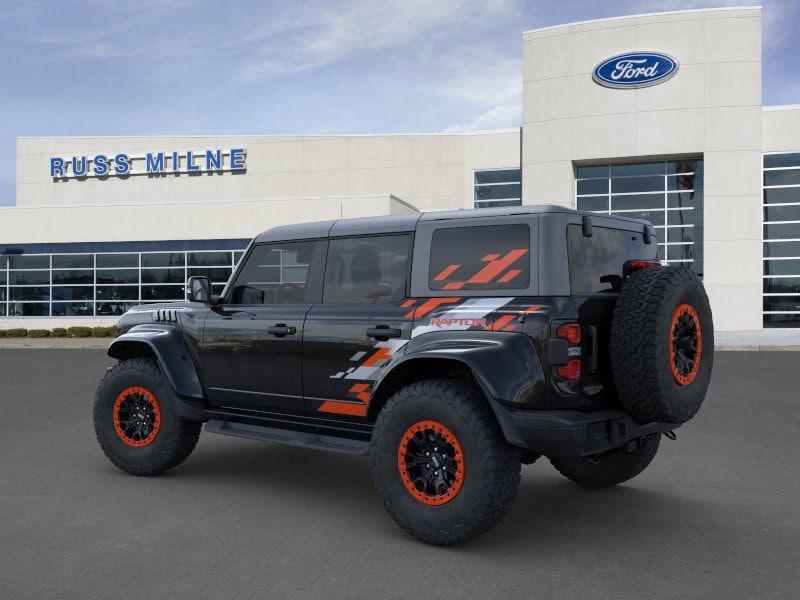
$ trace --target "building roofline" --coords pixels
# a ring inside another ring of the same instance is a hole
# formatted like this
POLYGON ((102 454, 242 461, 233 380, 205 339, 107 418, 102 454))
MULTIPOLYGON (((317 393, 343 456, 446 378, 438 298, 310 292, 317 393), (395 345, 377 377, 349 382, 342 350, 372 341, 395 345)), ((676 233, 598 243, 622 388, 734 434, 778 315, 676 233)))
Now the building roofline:
POLYGON ((183 206, 189 206, 238 203, 271 203, 294 202, 311 202, 325 200, 337 201, 383 199, 396 201, 416 211, 419 211, 414 205, 390 193, 377 193, 375 194, 333 195, 313 196, 299 196, 244 198, 211 199, 174 201, 162 200, 93 204, 31 205, 0 205, 0 211, 9 210, 17 210, 22 211, 82 208, 91 208, 95 209, 125 207, 183 206))
POLYGON ((800 110, 800 104, 788 104, 784 105, 774 105, 762 106, 762 111, 770 111, 793 110, 800 110))
POLYGON ((693 9, 686 9, 645 13, 638 13, 578 21, 536 28, 524 31, 522 35, 565 27, 593 23, 618 20, 629 18, 691 13, 702 13, 714 11, 733 10, 747 10, 762 9, 762 5, 753 5, 749 6, 738 6, 712 7, 693 9))
POLYGON ((16 140, 85 139, 115 139, 126 138, 137 139, 160 138, 212 138, 216 137, 257 138, 272 137, 281 138, 322 138, 345 137, 363 137, 428 136, 445 136, 478 135, 504 133, 519 133, 519 127, 493 129, 456 132, 412 132, 390 133, 342 133, 306 134, 275 133, 253 134, 222 134, 218 133, 202 134, 177 134, 171 133, 147 135, 110 135, 48 136, 16 136, 16 140))

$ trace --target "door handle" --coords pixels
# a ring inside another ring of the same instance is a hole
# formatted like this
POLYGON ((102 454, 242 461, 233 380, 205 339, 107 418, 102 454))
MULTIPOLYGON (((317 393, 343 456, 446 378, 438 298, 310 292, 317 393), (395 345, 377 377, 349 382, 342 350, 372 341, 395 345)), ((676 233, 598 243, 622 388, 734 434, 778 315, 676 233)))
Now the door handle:
POLYGON ((295 335, 297 331, 295 326, 291 326, 281 323, 268 327, 268 333, 277 337, 284 337, 288 335, 295 335))
POLYGON ((380 341, 384 341, 390 338, 399 338, 402 334, 401 330, 396 328, 391 328, 386 325, 379 325, 375 327, 367 329, 367 336, 380 341))

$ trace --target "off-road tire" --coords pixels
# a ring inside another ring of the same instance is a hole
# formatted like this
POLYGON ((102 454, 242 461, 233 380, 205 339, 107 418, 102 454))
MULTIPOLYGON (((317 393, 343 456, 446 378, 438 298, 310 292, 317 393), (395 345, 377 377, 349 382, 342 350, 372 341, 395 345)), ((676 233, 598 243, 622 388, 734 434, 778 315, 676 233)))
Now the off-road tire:
POLYGON ((611 450, 594 457, 580 458, 550 458, 552 465, 565 477, 582 486, 590 488, 602 488, 612 486, 626 481, 640 474, 652 461, 655 456, 660 444, 660 434, 654 434, 636 440, 636 449, 631 452, 621 448, 611 450))
POLYGON ((370 452, 374 483, 387 511, 401 528, 421 541, 439 545, 446 545, 465 540, 487 531, 499 522, 509 509, 519 487, 521 466, 519 449, 508 444, 482 392, 471 383, 453 380, 431 380, 411 384, 397 391, 388 401, 377 418, 372 436, 370 452), (416 423, 431 420, 441 424, 454 434, 463 451, 463 481, 455 496, 445 503, 433 506, 424 503, 413 496, 402 481, 398 452, 405 433, 416 423))
POLYGON ((107 371, 100 383, 94 399, 93 418, 96 437, 104 453, 115 466, 131 474, 142 476, 153 475, 175 467, 186 459, 195 447, 203 424, 179 419, 174 410, 174 393, 155 360, 150 358, 134 358, 122 361, 107 371), (154 439, 144 447, 132 447, 124 442, 115 430, 114 421, 114 408, 117 397, 124 390, 135 385, 149 390, 157 400, 160 408, 160 427, 154 439))
POLYGON ((658 422, 684 423, 695 415, 704 400, 710 380, 713 363, 714 339, 711 309, 703 286, 696 274, 687 268, 653 266, 635 271, 626 279, 614 309, 609 348, 613 379, 620 403, 638 423, 658 422), (699 366, 680 382, 677 362, 671 357, 670 350, 673 346, 673 318, 680 309, 693 311, 699 322, 698 346, 702 348, 697 355, 699 366))

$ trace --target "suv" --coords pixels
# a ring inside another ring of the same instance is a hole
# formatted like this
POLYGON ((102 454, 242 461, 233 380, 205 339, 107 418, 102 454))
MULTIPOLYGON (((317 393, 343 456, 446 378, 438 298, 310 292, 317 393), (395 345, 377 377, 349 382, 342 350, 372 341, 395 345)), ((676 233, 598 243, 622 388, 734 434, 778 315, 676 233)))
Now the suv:
POLYGON ((273 228, 255 237, 219 296, 206 277, 190 277, 187 302, 136 306, 122 316, 108 354, 118 361, 101 380, 94 402, 94 428, 103 451, 116 466, 135 475, 153 475, 180 464, 193 450, 204 422, 209 432, 324 450, 369 455, 375 485, 388 512, 403 529, 423 541, 442 545, 472 537, 493 527, 508 510, 519 486, 521 465, 545 456, 565 478, 592 488, 615 485, 636 476, 654 459, 662 434, 674 439, 673 430, 696 414, 706 394, 712 368, 714 343, 710 307, 702 284, 692 270, 659 265, 654 227, 645 221, 584 213, 557 206, 436 212, 301 224, 273 228))

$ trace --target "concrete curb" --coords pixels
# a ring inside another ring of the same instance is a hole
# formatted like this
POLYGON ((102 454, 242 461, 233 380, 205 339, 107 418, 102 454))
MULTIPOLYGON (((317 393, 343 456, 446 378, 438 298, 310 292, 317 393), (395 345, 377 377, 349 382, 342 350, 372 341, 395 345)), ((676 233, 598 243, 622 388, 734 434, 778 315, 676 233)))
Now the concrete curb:
POLYGON ((0 349, 106 349, 114 338, 10 338, 4 339, 0 338, 0 349))
POLYGON ((716 351, 800 351, 800 345, 780 345, 758 344, 718 344, 714 346, 716 351))

